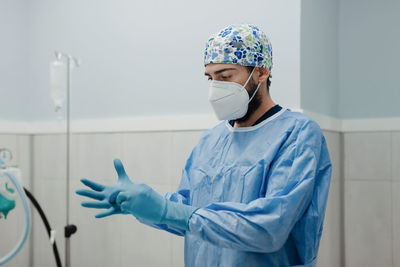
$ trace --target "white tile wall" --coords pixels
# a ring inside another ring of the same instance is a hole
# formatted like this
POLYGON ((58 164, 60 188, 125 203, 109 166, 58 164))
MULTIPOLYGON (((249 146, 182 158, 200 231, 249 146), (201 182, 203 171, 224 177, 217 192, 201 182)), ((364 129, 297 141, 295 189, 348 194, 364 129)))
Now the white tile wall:
POLYGON ((400 266, 400 182, 394 182, 392 188, 392 195, 393 201, 392 203, 393 221, 393 266, 396 267, 400 266))
MULTIPOLYGON (((22 221, 24 217, 22 208, 17 207, 9 213, 6 220, 3 216, 0 220, 0 236, 1 240, 0 245, 0 253, 1 257, 2 257, 11 251, 15 246, 18 242, 23 231, 24 225, 22 221)), ((18 259, 14 258, 7 264, 4 266, 14 266, 17 264, 17 260, 18 259)), ((17 204, 18 206, 18 201, 17 204)))
MULTIPOLYGON (((85 224, 96 221, 94 219, 95 214, 97 214, 98 210, 96 209, 88 209, 81 206, 81 202, 84 201, 90 201, 89 199, 75 194, 76 189, 86 189, 86 188, 80 181, 74 180, 72 180, 70 186, 71 193, 70 196, 70 222, 76 225, 85 224)), ((78 235, 82 232, 78 229, 78 235)))
POLYGON ((86 187, 78 180, 81 178, 86 178, 104 184, 115 184, 118 177, 114 168, 113 161, 114 158, 121 158, 121 154, 122 134, 77 134, 72 136, 71 141, 71 156, 70 207, 70 223, 77 225, 78 229, 77 233, 71 237, 71 266, 121 266, 121 260, 120 253, 121 245, 120 238, 121 220, 120 216, 113 216, 101 219, 94 218, 94 215, 101 211, 94 209, 88 209, 81 206, 81 202, 90 200, 75 194, 75 190, 86 187))
MULTIPOLYGON (((84 177, 108 184, 114 184, 117 178, 112 161, 116 157, 121 158, 128 174, 134 181, 148 183, 161 193, 175 190, 181 178, 181 171, 189 154, 201 136, 202 131, 182 132, 127 133, 119 134, 78 134, 73 136, 71 141, 71 187, 70 204, 71 212, 70 222, 78 225, 78 233, 72 237, 72 266, 131 266, 134 261, 139 266, 183 266, 183 238, 141 224, 129 216, 114 216, 104 219, 95 219, 96 210, 89 210, 80 206, 82 199, 73 193, 77 188, 83 188, 78 179, 84 177)), ((400 218, 400 133, 375 132, 371 133, 344 133, 345 162, 344 171, 346 180, 345 187, 345 221, 346 267, 359 266, 400 266, 400 218)), ((15 163, 20 166, 24 174, 34 169, 35 173, 33 184, 35 195, 43 206, 52 224, 58 231, 58 247, 64 261, 64 250, 63 229, 65 221, 65 135, 37 135, 33 137, 35 168, 30 167, 29 151, 30 147, 30 136, 0 135, 0 146, 6 146, 15 151, 15 163)), ((340 266, 340 173, 340 133, 324 132, 333 164, 333 175, 319 253, 318 266, 326 267, 340 266)), ((54 259, 43 225, 35 214, 33 233, 34 245, 34 267, 54 266, 54 259)), ((8 266, 13 267, 27 266, 29 258, 29 243, 23 250, 8 266)), ((30 188, 30 178, 25 185, 30 188)))
POLYGON ((388 266, 392 266, 392 228, 391 181, 345 181, 345 229, 346 251, 346 267, 357 267, 361 266, 365 267, 388 266))
POLYGON ((86 178, 91 180, 113 182, 117 181, 118 177, 113 164, 113 158, 122 158, 122 149, 121 151, 122 138, 122 134, 77 134, 72 136, 71 141, 71 176, 73 180, 78 180, 81 178, 86 178))
MULTIPOLYGON (((50 179, 38 179, 34 181, 34 195, 44 211, 52 229, 56 231, 56 239, 58 248, 62 262, 64 262, 64 227, 66 223, 66 180, 54 179, 48 178, 50 179)), ((50 267, 55 266, 55 259, 53 255, 53 251, 44 225, 37 211, 33 209, 33 226, 32 230, 33 234, 33 266, 42 267, 50 267)))
POLYGON ((340 232, 341 214, 340 200, 341 196, 341 186, 342 180, 340 176, 340 155, 341 153, 340 134, 336 132, 331 132, 325 131, 324 135, 327 141, 329 151, 332 163, 332 176, 326 211, 324 222, 324 228, 320 243, 318 255, 318 266, 327 267, 335 267, 340 266, 341 254, 340 256, 341 236, 340 232))
POLYGON ((34 156, 34 180, 48 179, 52 179, 63 180, 65 181, 66 177, 66 136, 62 134, 55 135, 40 135, 34 136, 33 142, 34 156))
POLYGON ((151 133, 131 133, 123 134, 122 157, 123 163, 124 161, 126 171, 129 177, 134 180, 134 182, 170 185, 171 184, 170 177, 170 168, 172 161, 172 134, 169 132, 153 132, 151 133))
POLYGON ((346 260, 347 266, 400 266, 399 253, 400 246, 399 242, 400 221, 399 216, 400 204, 398 199, 399 191, 398 183, 400 179, 400 132, 373 132, 371 133, 345 133, 345 177, 347 181, 345 185, 346 196, 345 194, 346 260))
MULTIPOLYGON (((186 132, 130 133, 120 134, 75 134, 71 140, 71 171, 70 222, 78 225, 78 233, 71 238, 71 259, 73 266, 129 266, 134 262, 141 266, 183 266, 183 249, 184 239, 141 224, 135 218, 128 216, 114 216, 100 220, 93 217, 98 210, 89 210, 80 206, 82 199, 73 193, 77 188, 84 188, 78 179, 84 177, 106 184, 113 184, 117 178, 112 161, 116 157, 121 158, 128 174, 134 181, 148 183, 161 193, 175 190, 181 178, 181 171, 191 151, 198 141, 202 133, 201 131, 186 132), (158 256, 149 258, 149 251, 158 256)), ((42 204, 52 224, 59 231, 58 244, 62 259, 64 261, 64 243, 62 232, 65 222, 65 135, 38 135, 33 138, 34 144, 35 195, 42 204)), ((41 267, 54 266, 54 261, 44 228, 35 215, 34 240, 34 266, 41 267)), ((326 218, 325 235, 330 237, 321 242, 321 251, 332 250, 322 259, 332 260, 335 256, 338 239, 329 229, 336 226, 334 212, 337 208, 336 200, 338 187, 333 184, 326 218)), ((338 157, 339 134, 326 133, 333 160, 338 157)), ((14 141, 17 148, 19 143, 28 144, 29 138, 14 141)), ((8 142, 13 142, 13 138, 8 136, 8 142)), ((27 165, 29 160, 25 158, 27 165)))
POLYGON ((334 181, 331 183, 325 217, 323 233, 321 238, 319 250, 318 255, 318 266, 329 267, 335 267, 340 266, 340 244, 341 246, 340 221, 341 212, 340 209, 340 181, 334 181))
POLYGON ((187 159, 189 156, 192 150, 198 142, 203 132, 201 131, 189 131, 185 132, 176 132, 172 133, 172 149, 173 147, 171 158, 172 156, 171 171, 171 184, 178 186, 180 182, 182 174, 182 169, 183 169, 187 159))
MULTIPOLYGON (((8 267, 25 267, 29 266, 29 245, 30 239, 29 237, 24 246, 17 255, 4 265, 1 266, 8 267)), ((3 235, 3 231, 0 231, 2 235, 1 236, 5 238, 3 239, 8 241, 6 242, 1 242, 4 244, 0 244, 0 252, 3 257, 5 254, 10 252, 15 246, 18 243, 22 230, 21 228, 17 228, 21 231, 17 232, 16 230, 10 231, 10 227, 6 226, 8 225, 3 225, 3 227, 9 229, 7 230, 11 235, 11 231, 14 238, 10 239, 10 235, 4 234, 3 235)))
POLYGON ((25 245, 24 246, 21 250, 8 264, 4 265, 6 267, 25 267, 29 266, 30 262, 30 241, 31 243, 33 241, 32 236, 31 234, 26 241, 25 245))
MULTIPOLYGON (((66 223, 66 135, 62 134, 56 134, 54 135, 37 135, 33 137, 33 171, 33 175, 32 182, 33 188, 32 192, 44 211, 51 226, 57 233, 56 239, 58 248, 62 262, 64 261, 64 227, 66 223)), ((33 242, 33 248, 32 263, 34 267, 48 267, 56 265, 51 245, 44 225, 37 211, 33 209, 33 226, 32 230, 33 242)))
POLYGON ((122 224, 121 233, 121 257, 122 266, 163 266, 170 267, 172 263, 171 242, 171 235, 167 232, 158 230, 144 225, 140 225, 134 218, 127 218, 125 217, 122 224))
POLYGON ((400 132, 396 132, 392 133, 392 177, 394 181, 400 182, 400 132))
POLYGON ((340 160, 341 154, 340 133, 336 132, 326 131, 324 131, 324 135, 326 139, 330 156, 332 164, 332 180, 335 181, 339 181, 341 177, 340 178, 341 172, 341 162, 340 160))
POLYGON ((31 136, 27 135, 19 135, 17 138, 17 148, 18 162, 18 166, 21 170, 22 177, 23 181, 23 186, 28 189, 31 189, 31 178, 32 180, 31 173, 31 136))
POLYGON ((114 266, 119 267, 121 262, 120 255, 121 244, 120 240, 121 222, 121 216, 112 216, 101 219, 97 219, 93 217, 101 210, 93 209, 88 209, 81 206, 81 201, 91 201, 88 199, 74 194, 75 190, 83 187, 79 181, 73 180, 71 184, 70 213, 70 222, 78 226, 78 232, 71 237, 71 266, 114 266))
POLYGON ((175 235, 172 235, 172 267, 184 267, 184 237, 179 236, 175 235))
POLYGON ((345 133, 344 136, 345 164, 345 179, 377 180, 375 179, 386 180, 391 179, 391 133, 379 132, 374 132, 372 133, 345 133))
MULTIPOLYGON (((121 237, 121 262, 123 267, 128 266, 159 266, 172 267, 172 236, 168 233, 139 223, 133 216, 127 215, 122 216, 122 221, 120 233, 121 237)), ((155 190, 161 193, 170 191, 171 187, 166 185, 162 185, 148 184, 155 190)))
POLYGON ((13 154, 13 158, 11 162, 12 165, 14 165, 18 163, 18 147, 17 143, 18 136, 16 135, 0 134, 0 148, 5 148, 9 149, 12 153, 13 154))
POLYGON ((78 220, 70 221, 78 226, 78 232, 71 237, 71 266, 82 267, 88 266, 105 267, 110 266, 121 267, 121 258, 120 254, 121 248, 120 235, 122 227, 121 226, 121 216, 112 216, 101 219, 94 218, 94 213, 85 212, 86 214, 78 220))
MULTIPOLYGON (((9 148, 13 154, 13 159, 10 164, 16 165, 20 168, 22 172, 23 186, 29 189, 30 187, 30 140, 28 135, 0 135, 0 148, 9 148)), ((1 222, 0 233, 0 239, 10 241, 8 242, 0 242, 0 255, 4 255, 10 251, 17 243, 22 233, 25 223, 25 219, 21 204, 20 206, 17 201, 16 207, 9 215, 7 219, 1 222)), ((4 265, 6 267, 25 267, 29 265, 31 235, 30 235, 23 248, 11 261, 4 265)))

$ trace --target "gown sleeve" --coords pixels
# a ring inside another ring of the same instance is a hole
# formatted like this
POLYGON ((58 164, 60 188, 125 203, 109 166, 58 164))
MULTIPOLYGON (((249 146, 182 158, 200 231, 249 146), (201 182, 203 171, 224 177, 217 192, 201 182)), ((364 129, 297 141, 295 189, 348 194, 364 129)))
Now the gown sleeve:
MULTIPOLYGON (((280 183, 279 189, 271 192, 262 197, 247 203, 224 202, 214 203, 199 209, 191 216, 189 223, 189 233, 199 238, 214 245, 229 248, 246 251, 268 253, 279 250, 285 243, 293 227, 303 215, 307 209, 315 209, 315 216, 321 216, 325 214, 319 214, 323 209, 314 206, 319 203, 310 204, 313 197, 313 191, 317 194, 320 189, 315 187, 317 179, 330 178, 330 172, 331 168, 329 155, 326 149, 326 143, 319 126, 315 125, 307 125, 300 128, 294 141, 279 152, 271 165, 266 179, 275 184, 280 183)), ((330 183, 321 183, 326 187, 330 183)), ((327 204, 322 201, 322 205, 327 204)), ((325 188, 322 192, 326 192, 325 188)))

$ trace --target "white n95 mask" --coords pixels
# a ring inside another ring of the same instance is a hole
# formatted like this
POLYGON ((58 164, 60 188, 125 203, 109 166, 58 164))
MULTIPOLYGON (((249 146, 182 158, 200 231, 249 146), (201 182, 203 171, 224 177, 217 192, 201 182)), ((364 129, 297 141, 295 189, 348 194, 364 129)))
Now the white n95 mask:
POLYGON ((253 98, 256 94, 260 86, 260 82, 257 87, 257 88, 249 100, 249 94, 245 88, 251 77, 255 69, 254 68, 245 84, 243 86, 240 84, 235 82, 217 81, 215 80, 211 81, 209 91, 209 101, 211 104, 218 119, 221 120, 235 120, 241 118, 246 115, 248 109, 248 105, 253 98))

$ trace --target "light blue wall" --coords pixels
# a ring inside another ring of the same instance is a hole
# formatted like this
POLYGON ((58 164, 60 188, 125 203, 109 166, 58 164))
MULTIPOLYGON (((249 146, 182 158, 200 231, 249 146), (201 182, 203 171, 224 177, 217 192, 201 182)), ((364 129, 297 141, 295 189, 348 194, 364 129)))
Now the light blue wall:
POLYGON ((340 63, 340 96, 339 113, 341 117, 346 118, 391 117, 400 117, 400 69, 399 65, 400 59, 400 1, 395 0, 381 1, 347 0, 340 3, 339 30, 340 34, 339 39, 340 51, 339 55, 340 63))
POLYGON ((274 66, 271 93, 276 102, 292 108, 301 108, 330 116, 342 118, 393 117, 399 116, 400 85, 397 79, 400 41, 400 2, 392 0, 383 2, 376 0, 366 2, 361 0, 338 1, 314 0, 293 1, 289 5, 278 0, 258 1, 251 3, 267 15, 254 16, 254 12, 245 12, 232 1, 207 1, 187 3, 181 0, 167 1, 156 0, 139 2, 127 1, 98 1, 2 0, 0 4, 0 94, 0 120, 46 120, 56 118, 49 92, 48 64, 53 58, 53 51, 57 49, 69 52, 81 58, 83 65, 73 73, 72 110, 73 118, 93 118, 212 113, 207 101, 208 83, 203 76, 204 68, 202 64, 204 44, 209 34, 228 24, 236 22, 250 22, 260 25, 271 37, 274 54, 274 66), (301 7, 301 30, 300 25, 300 3, 301 7))
MULTIPOLYGON (((300 35, 300 1, 294 1, 289 6, 279 0, 253 1, 250 6, 242 1, 185 1, 181 0, 165 1, 158 0, 144 1, 110 1, 102 0, 92 1, 64 0, 60 1, 38 0, 29 2, 28 27, 21 29, 20 36, 27 35, 28 45, 27 75, 20 75, 20 79, 28 84, 26 95, 30 102, 26 112, 19 115, 24 120, 50 120, 56 118, 49 93, 48 63, 54 59, 53 53, 55 49, 68 52, 81 58, 83 66, 73 71, 72 92, 72 115, 73 119, 127 117, 160 115, 213 113, 207 100, 208 94, 208 82, 204 76, 203 55, 205 42, 210 34, 231 23, 249 22, 258 25, 268 33, 271 39, 274 53, 274 65, 271 91, 274 98, 280 104, 293 108, 300 108, 300 61, 299 57, 300 35)), ((17 99, 8 98, 10 102, 19 104, 17 99)), ((0 116, 5 120, 10 116, 0 116)))
POLYGON ((24 120, 27 113, 29 94, 27 87, 27 65, 28 57, 27 53, 28 47, 28 28, 28 6, 26 0, 1 0, 0 3, 0 119, 15 120, 24 120))
POLYGON ((338 13, 338 1, 326 0, 303 0, 301 6, 301 89, 301 108, 313 112, 336 117, 338 116, 339 89, 338 64, 338 29, 337 25, 338 13))
POLYGON ((365 118, 396 117, 400 116, 400 84, 398 79, 400 56, 400 1, 382 1, 376 0, 368 1, 360 0, 330 1, 302 0, 301 20, 301 107, 306 110, 343 119, 354 118, 365 118))

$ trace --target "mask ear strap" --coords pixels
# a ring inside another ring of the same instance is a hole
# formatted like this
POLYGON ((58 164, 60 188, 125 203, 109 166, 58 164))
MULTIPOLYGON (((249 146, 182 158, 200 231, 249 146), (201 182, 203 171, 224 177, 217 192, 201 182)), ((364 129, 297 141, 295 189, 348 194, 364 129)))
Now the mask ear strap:
POLYGON ((243 86, 243 87, 247 87, 246 86, 253 74, 256 67, 254 67, 250 75, 249 76, 247 81, 246 82, 243 86))
MULTIPOLYGON (((257 92, 261 84, 262 83, 258 83, 257 89, 255 91, 248 102, 249 103, 250 103, 252 99, 253 99, 257 92)), ((254 67, 248 79, 243 87, 245 87, 249 81, 253 74, 256 67, 254 67)))
POLYGON ((258 84, 257 88, 252 96, 248 102, 249 103, 250 103, 256 94, 261 84, 262 83, 258 83, 258 84))

